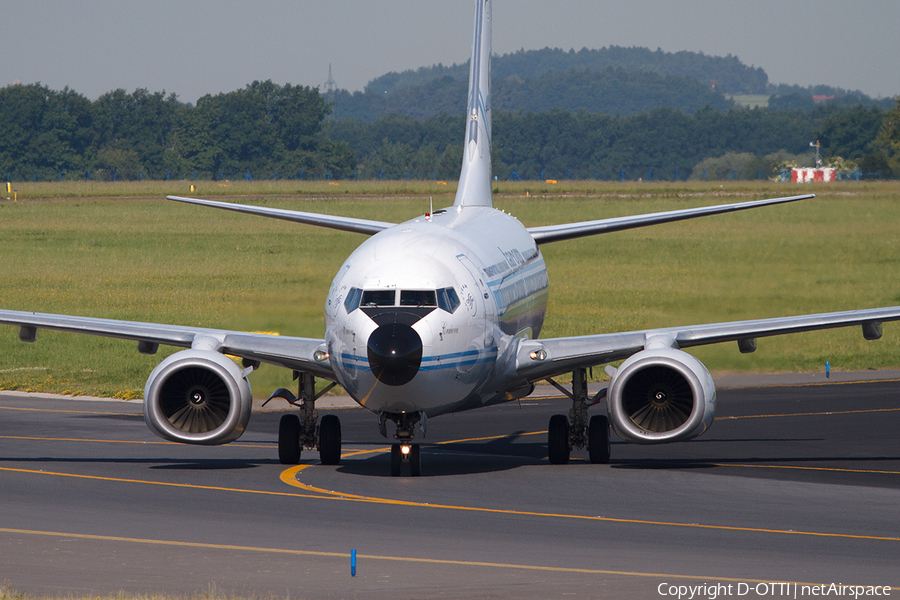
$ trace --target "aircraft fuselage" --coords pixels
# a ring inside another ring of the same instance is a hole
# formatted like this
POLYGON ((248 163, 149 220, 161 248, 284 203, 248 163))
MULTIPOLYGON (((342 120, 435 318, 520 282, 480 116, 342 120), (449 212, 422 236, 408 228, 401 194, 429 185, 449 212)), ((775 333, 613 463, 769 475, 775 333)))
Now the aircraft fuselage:
POLYGON ((549 281, 544 260, 534 240, 517 219, 490 207, 452 207, 396 225, 366 240, 349 256, 336 275, 326 301, 326 339, 333 368, 340 385, 360 404, 375 413, 425 413, 428 417, 482 405, 495 397, 491 384, 498 359, 515 339, 538 337, 545 317, 549 281))

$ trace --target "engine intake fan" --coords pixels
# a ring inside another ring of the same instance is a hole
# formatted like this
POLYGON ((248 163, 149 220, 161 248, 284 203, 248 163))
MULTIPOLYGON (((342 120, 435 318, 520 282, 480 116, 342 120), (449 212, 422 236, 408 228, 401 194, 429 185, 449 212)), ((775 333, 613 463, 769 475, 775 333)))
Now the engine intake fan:
POLYGON ((178 442, 211 445, 228 443, 240 437, 249 422, 252 400, 249 383, 243 376, 240 368, 230 359, 217 352, 205 350, 186 350, 174 354, 159 364, 149 377, 145 388, 144 417, 149 428, 164 439, 178 442))
POLYGON ((709 372, 699 360, 683 351, 667 348, 642 351, 627 359, 616 372, 610 386, 607 400, 610 418, 617 433, 626 440, 645 444, 669 442, 690 439, 704 433, 713 422, 715 411, 715 387, 709 372))

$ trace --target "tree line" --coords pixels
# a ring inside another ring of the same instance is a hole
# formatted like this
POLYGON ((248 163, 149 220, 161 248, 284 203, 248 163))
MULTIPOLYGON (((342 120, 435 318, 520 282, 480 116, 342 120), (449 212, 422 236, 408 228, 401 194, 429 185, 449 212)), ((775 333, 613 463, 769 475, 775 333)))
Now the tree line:
POLYGON ((195 106, 179 102, 175 95, 138 89, 129 94, 119 88, 91 101, 69 88, 57 92, 39 84, 0 87, 0 169, 17 179, 155 179, 195 177, 211 179, 245 173, 281 173, 283 177, 295 178, 305 172, 346 176, 356 166, 353 149, 321 135, 322 126, 331 109, 315 88, 256 81, 239 90, 201 97, 195 106))
MULTIPOLYGON (((824 104, 810 110, 730 109, 722 112, 707 105, 691 115, 669 107, 658 107, 633 115, 626 116, 555 109, 544 112, 495 110, 493 117, 493 171, 501 179, 648 179, 668 180, 706 177, 751 179, 772 177, 789 166, 813 166, 814 154, 809 142, 819 140, 825 161, 837 161, 849 168, 886 177, 900 173, 900 103, 888 112, 876 107, 824 104), (718 159, 717 164, 702 164, 708 159, 718 159)), ((463 115, 443 115, 421 120, 389 113, 374 121, 351 119, 328 122, 325 134, 354 148, 358 159, 357 170, 366 177, 374 176, 451 179, 458 176, 462 155, 463 115)))
MULTIPOLYGON (((0 173, 14 180, 108 179, 333 178, 369 178, 456 179, 462 159, 463 110, 446 111, 423 119, 389 112, 372 121, 361 119, 329 120, 330 106, 315 88, 264 81, 232 92, 203 96, 193 107, 161 92, 114 90, 93 101, 68 88, 58 92, 37 84, 0 87, 0 173)), ((769 177, 788 165, 812 166, 809 143, 819 139, 823 156, 880 176, 900 175, 900 103, 888 110, 873 106, 820 103, 809 109, 717 109, 710 103, 690 113, 670 106, 649 106, 634 115, 582 110, 494 110, 494 174, 501 179, 672 179, 737 177, 744 178, 769 177)))

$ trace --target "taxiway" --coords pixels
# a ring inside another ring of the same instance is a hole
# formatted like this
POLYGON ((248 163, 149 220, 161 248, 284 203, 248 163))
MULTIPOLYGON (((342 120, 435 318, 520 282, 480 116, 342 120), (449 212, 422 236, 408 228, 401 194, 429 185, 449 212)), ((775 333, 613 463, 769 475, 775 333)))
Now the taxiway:
POLYGON ((611 465, 590 465, 582 451, 566 466, 551 466, 546 460, 546 423, 551 414, 568 411, 568 401, 543 397, 430 420, 423 448, 423 478, 389 477, 388 441, 379 436, 375 416, 359 408, 335 409, 343 422, 344 456, 341 467, 320 466, 315 452, 306 453, 296 468, 277 463, 278 412, 256 412, 245 436, 226 447, 195 447, 162 442, 144 426, 139 402, 92 401, 0 394, 0 577, 14 590, 38 594, 69 593, 161 592, 182 595, 208 592, 252 596, 396 598, 433 597, 657 597, 660 584, 794 582, 900 586, 900 435, 900 380, 859 383, 832 382, 719 390, 718 420, 707 434, 691 442, 645 447, 613 441, 611 465), (351 577, 351 550, 357 553, 356 577, 351 577))

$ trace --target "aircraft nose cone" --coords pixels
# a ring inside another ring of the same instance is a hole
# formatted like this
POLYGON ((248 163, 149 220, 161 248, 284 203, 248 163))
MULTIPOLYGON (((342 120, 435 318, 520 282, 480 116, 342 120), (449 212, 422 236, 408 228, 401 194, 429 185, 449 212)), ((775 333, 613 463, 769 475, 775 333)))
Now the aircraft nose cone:
POLYGON ((401 386, 411 381, 418 372, 421 362, 423 351, 423 344, 417 332, 408 325, 394 322, 381 325, 370 335, 367 346, 368 361, 373 373, 380 382, 392 386, 401 386))

